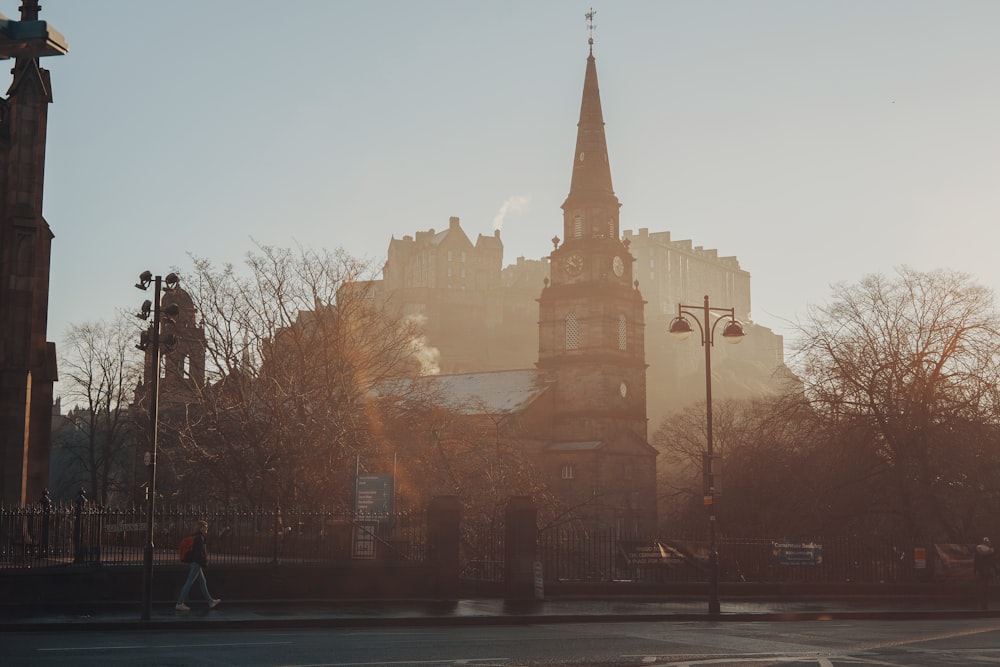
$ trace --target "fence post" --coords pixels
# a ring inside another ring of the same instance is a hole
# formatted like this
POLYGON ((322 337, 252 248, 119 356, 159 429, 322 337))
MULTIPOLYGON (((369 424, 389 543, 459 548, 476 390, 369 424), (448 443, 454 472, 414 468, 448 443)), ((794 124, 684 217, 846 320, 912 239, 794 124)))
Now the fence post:
POLYGON ((506 598, 512 601, 529 601, 535 597, 535 563, 537 559, 537 509, 530 497, 524 496, 513 496, 508 501, 505 517, 505 576, 506 598))
POLYGON ((40 539, 40 558, 48 558, 49 554, 49 544, 50 524, 52 505, 52 501, 47 487, 43 492, 40 502, 42 510, 42 523, 40 539))
POLYGON ((74 544, 74 564, 81 564, 85 562, 86 556, 86 549, 84 543, 83 518, 83 512, 87 499, 85 490, 81 487, 74 502, 75 507, 73 540, 74 544))
POLYGON ((458 596, 458 588, 460 573, 460 535, 461 507, 457 496, 440 496, 432 499, 427 508, 428 552, 428 559, 434 571, 434 591, 441 600, 456 600, 458 596))
POLYGON ((279 502, 276 509, 273 527, 273 535, 272 564, 277 564, 279 561, 279 545, 284 536, 284 529, 281 506, 279 502))

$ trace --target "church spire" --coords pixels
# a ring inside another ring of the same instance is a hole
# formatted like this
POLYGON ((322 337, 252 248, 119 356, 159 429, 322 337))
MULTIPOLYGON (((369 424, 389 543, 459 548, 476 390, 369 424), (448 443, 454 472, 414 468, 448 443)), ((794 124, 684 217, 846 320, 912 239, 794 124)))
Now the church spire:
POLYGON ((586 14, 590 36, 588 40, 589 48, 581 106, 572 179, 569 198, 579 195, 592 195, 601 194, 614 196, 609 165, 602 109, 595 58, 593 54, 593 19, 596 12, 592 10, 586 14))
POLYGON ((618 238, 618 212, 620 204, 613 190, 595 58, 593 54, 593 19, 596 13, 592 10, 586 13, 590 35, 588 41, 590 49, 587 61, 571 181, 570 191, 562 207, 565 214, 564 239, 569 240, 597 236, 618 238), (596 215, 601 219, 592 219, 596 215))

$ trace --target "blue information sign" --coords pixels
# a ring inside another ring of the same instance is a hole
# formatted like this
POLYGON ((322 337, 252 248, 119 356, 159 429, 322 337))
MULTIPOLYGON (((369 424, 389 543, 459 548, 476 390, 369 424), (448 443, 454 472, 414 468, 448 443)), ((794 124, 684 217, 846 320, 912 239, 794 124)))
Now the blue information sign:
POLYGON ((355 507, 356 515, 363 517, 391 517, 393 506, 393 481, 391 475, 383 474, 357 475, 355 507))

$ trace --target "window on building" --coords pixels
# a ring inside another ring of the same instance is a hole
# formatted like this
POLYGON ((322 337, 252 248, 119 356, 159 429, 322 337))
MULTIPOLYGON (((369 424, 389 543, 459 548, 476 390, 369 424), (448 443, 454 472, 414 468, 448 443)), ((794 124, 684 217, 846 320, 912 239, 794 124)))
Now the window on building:
POLYGON ((448 249, 447 254, 447 261, 449 262, 453 261, 453 251, 448 249))
POLYGON ((462 251, 460 255, 460 260, 462 263, 466 262, 466 252, 464 251, 462 251))
POLYGON ((186 379, 191 379, 191 360, 190 355, 185 355, 182 360, 182 377, 186 379))
POLYGON ((561 478, 564 480, 570 480, 574 479, 574 468, 572 464, 562 465, 561 474, 561 478))
POLYGON ((574 311, 567 315, 565 323, 565 345, 567 350, 574 350, 579 348, 579 331, 577 317, 574 311))
POLYGON ((620 314, 618 325, 618 349, 622 351, 627 350, 627 320, 625 314, 620 314))
POLYGON ((581 214, 577 214, 574 219, 574 225, 573 234, 574 238, 582 238, 583 234, 584 218, 581 214))

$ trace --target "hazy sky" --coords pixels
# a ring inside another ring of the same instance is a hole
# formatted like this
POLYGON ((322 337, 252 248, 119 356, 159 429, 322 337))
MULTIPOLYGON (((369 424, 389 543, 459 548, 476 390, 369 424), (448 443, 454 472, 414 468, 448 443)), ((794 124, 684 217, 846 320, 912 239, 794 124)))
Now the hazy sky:
MULTIPOLYGON (((445 226, 456 215, 471 238, 490 233, 501 210, 505 263, 545 256, 561 226, 561 204, 568 192, 587 51, 586 2, 518 0, 495 3, 469 1, 213 0, 195 3, 130 0, 43 0, 42 17, 66 36, 70 54, 46 59, 56 99, 50 109, 44 213, 54 232, 49 339, 62 342, 68 323, 111 318, 118 307, 137 308, 144 297, 131 286, 142 269, 160 273, 190 267, 189 254, 237 264, 253 243, 345 249, 357 256, 383 261, 390 238, 445 226)), ((624 229, 650 228, 735 256, 751 274, 753 320, 784 334, 811 304, 827 301, 831 284, 906 264, 922 270, 945 267, 968 271, 993 290, 1000 286, 1000 46, 1000 1, 619 1, 596 5, 595 47, 611 166, 624 229)), ((20 2, 0 0, 0 11, 16 18, 20 2)))

